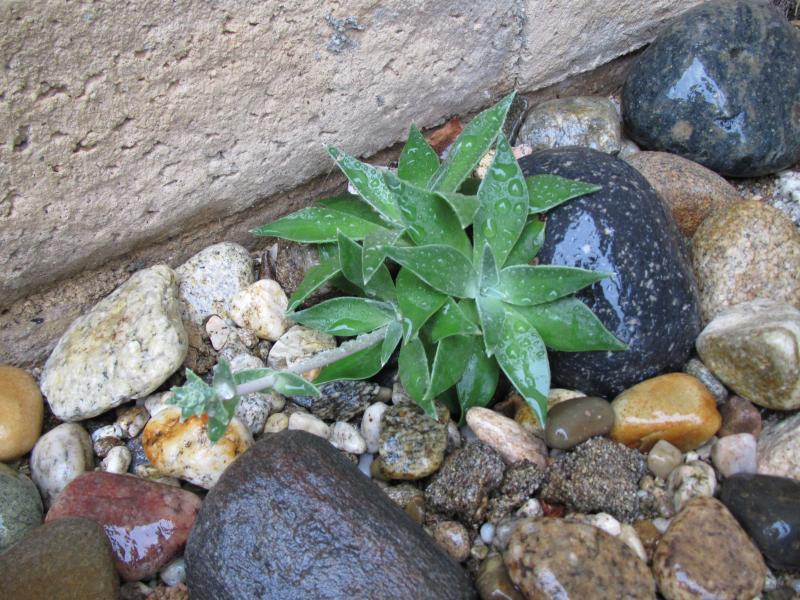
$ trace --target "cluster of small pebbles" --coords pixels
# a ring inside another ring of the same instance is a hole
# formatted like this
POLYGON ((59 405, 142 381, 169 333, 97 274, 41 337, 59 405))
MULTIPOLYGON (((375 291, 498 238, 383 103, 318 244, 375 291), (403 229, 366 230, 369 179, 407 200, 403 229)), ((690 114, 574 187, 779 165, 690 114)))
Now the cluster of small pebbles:
MULTIPOLYGON (((338 381, 320 385, 321 396, 286 398, 274 391, 246 394, 222 439, 212 445, 204 416, 183 417, 169 390, 187 367, 208 381, 218 358, 228 359, 233 370, 287 367, 338 344, 337 339, 286 320, 288 297, 319 258, 314 248, 278 241, 256 257, 234 242, 210 246, 175 269, 159 265, 140 271, 70 326, 36 378, 13 366, 0 367, 0 596, 17 599, 58 597, 147 599, 306 597, 538 598, 787 598, 800 596, 800 189, 800 124, 777 99, 799 97, 800 35, 762 1, 706 2, 671 23, 638 62, 619 98, 582 97, 553 100, 531 108, 520 98, 508 130, 526 175, 547 172, 598 183, 603 190, 550 211, 543 261, 611 270, 616 287, 598 284, 578 295, 630 348, 622 353, 553 353, 547 424, 506 383, 493 406, 466 411, 437 403, 435 419, 411 402, 390 365, 373 381, 338 381), (708 109, 695 103, 701 79, 736 106, 727 113, 760 115, 744 125, 746 145, 732 126, 709 138, 708 109), (603 224, 584 238, 566 235, 575 222, 603 224), (768 30, 781 39, 778 51, 762 38, 768 30), (757 186, 721 177, 761 177, 757 186)), ((305 302, 313 303, 336 292, 327 286, 305 302)))

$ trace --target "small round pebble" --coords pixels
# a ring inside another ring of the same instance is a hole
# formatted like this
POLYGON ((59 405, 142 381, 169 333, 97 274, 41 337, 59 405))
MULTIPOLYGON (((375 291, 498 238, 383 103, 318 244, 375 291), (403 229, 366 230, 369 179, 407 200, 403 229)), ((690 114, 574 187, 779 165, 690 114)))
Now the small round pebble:
POLYGON ((325 439, 329 439, 330 435, 330 427, 322 420, 310 414, 305 413, 295 412, 288 419, 288 430, 302 430, 325 439))
POLYGON ((557 404, 550 410, 545 428, 545 441, 549 447, 566 450, 592 437, 607 434, 612 428, 614 424, 614 411, 609 403, 605 399, 594 397, 581 397, 567 400, 557 404))
POLYGON ((363 415, 361 423, 361 433, 366 443, 368 452, 374 453, 378 451, 380 444, 380 436, 382 428, 381 421, 384 413, 388 407, 384 402, 376 402, 367 407, 363 415))
POLYGON ((36 443, 41 433, 43 418, 43 400, 36 381, 26 371, 12 366, 0 365, 0 461, 8 461, 16 459, 30 451, 36 443))
POLYGON ((733 394, 725 403, 720 406, 720 411, 722 418, 722 423, 717 435, 720 437, 741 433, 748 433, 758 438, 762 429, 762 418, 760 412, 750 401, 733 394))
POLYGON ((755 473, 757 469, 757 442, 754 436, 748 433, 741 433, 724 437, 717 440, 712 449, 711 455, 714 465, 724 477, 729 477, 738 473, 755 473))
POLYGON ((665 440, 659 440, 648 453, 647 464, 649 470, 659 478, 666 479, 673 470, 683 462, 683 455, 680 450, 665 440))
POLYGON ((692 461, 673 470, 667 481, 668 488, 673 494, 673 502, 676 512, 681 511, 688 502, 695 498, 702 497, 712 497, 716 490, 717 484, 714 469, 706 463, 701 461, 692 461))
POLYGON ((264 433, 276 433, 288 428, 289 422, 289 417, 286 413, 280 412, 281 413, 276 413, 269 416, 263 429, 264 433))
POLYGON ((63 423, 42 436, 34 446, 30 461, 32 479, 39 489, 46 506, 50 505, 67 484, 79 475, 94 468, 91 438, 84 428, 75 423, 63 423))
POLYGON ((356 427, 346 422, 338 421, 331 426, 330 431, 330 441, 333 446, 348 453, 359 455, 364 453, 367 449, 366 443, 356 427))
POLYGON ((276 342, 286 330, 287 324, 284 315, 288 305, 288 299, 278 283, 272 280, 260 280, 242 290, 231 299, 229 312, 234 321, 241 327, 253 330, 260 338, 276 342))
POLYGON ((101 462, 100 468, 102 471, 119 474, 127 473, 132 459, 131 451, 125 445, 120 445, 112 448, 101 462))
POLYGON ((470 557, 470 538, 468 530, 462 524, 455 521, 442 521, 433 526, 432 531, 432 535, 435 542, 452 558, 458 562, 464 562, 470 557))
POLYGON ((186 565, 183 557, 178 557, 165 566, 160 572, 159 575, 162 581, 169 586, 174 586, 185 582, 186 578, 186 565))

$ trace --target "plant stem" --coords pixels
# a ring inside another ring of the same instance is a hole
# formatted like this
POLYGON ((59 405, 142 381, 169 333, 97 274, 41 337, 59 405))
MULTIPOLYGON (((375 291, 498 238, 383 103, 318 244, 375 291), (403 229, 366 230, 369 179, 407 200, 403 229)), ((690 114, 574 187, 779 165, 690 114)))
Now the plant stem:
MULTIPOLYGON (((324 367, 374 345, 384 338, 387 327, 383 327, 376 330, 347 341, 335 348, 317 353, 304 360, 287 367, 285 370, 296 374, 300 374, 324 367)), ((273 375, 269 375, 237 386, 236 393, 239 395, 257 392, 270 387, 275 383, 273 375)))

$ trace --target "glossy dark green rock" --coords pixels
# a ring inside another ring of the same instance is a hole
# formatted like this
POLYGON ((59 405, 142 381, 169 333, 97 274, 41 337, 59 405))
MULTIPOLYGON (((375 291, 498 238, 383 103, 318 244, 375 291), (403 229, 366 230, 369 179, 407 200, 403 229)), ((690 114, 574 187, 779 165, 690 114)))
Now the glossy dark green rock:
POLYGON ((625 125, 632 138, 647 149, 668 151, 688 158, 722 174, 737 177, 764 175, 788 167, 800 159, 800 33, 766 0, 716 0, 707 2, 684 13, 667 26, 630 71, 624 87, 622 102, 625 125))
POLYGON ((795 570, 800 568, 800 481, 787 478, 753 474, 738 474, 726 479, 723 483, 720 498, 758 546, 770 567, 777 569, 795 570))
POLYGON ((566 450, 594 436, 607 434, 613 428, 615 415, 610 403, 602 398, 592 397, 580 397, 558 403, 549 410, 547 422, 545 429, 545 440, 548 447, 566 450))

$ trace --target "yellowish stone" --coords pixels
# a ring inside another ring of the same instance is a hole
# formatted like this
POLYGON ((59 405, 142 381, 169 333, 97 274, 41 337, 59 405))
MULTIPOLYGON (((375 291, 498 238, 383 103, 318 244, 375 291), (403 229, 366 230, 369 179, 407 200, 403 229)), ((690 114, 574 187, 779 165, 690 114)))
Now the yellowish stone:
POLYGON ((16 459, 30 451, 40 437, 43 419, 43 400, 35 380, 25 371, 16 367, 1 365, 0 370, 0 461, 8 461, 16 459))

